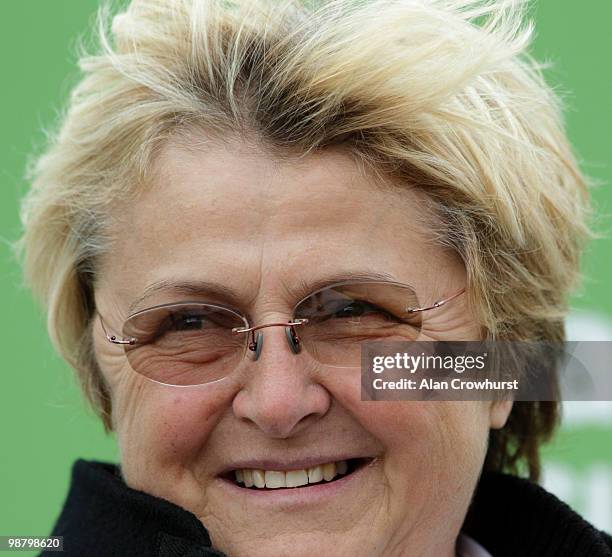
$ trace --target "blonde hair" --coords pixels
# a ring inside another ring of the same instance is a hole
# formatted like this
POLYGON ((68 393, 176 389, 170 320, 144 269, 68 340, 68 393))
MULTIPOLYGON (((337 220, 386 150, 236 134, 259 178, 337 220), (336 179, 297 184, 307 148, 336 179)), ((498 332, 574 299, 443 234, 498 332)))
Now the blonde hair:
MULTIPOLYGON (((303 155, 337 144, 377 173, 423 190, 442 223, 436 238, 462 256, 467 271, 469 300, 489 338, 563 340, 568 296, 578 282, 580 253, 588 236, 589 194, 562 129, 559 101, 541 77, 541 69, 526 53, 532 30, 524 21, 524 4, 513 1, 445 0, 333 0, 321 2, 257 0, 133 0, 125 11, 112 17, 112 8, 104 4, 98 16, 99 49, 92 55, 82 51, 79 66, 84 75, 73 90, 59 128, 30 166, 31 189, 21 208, 24 233, 20 243, 27 282, 48 312, 48 329, 56 348, 78 374, 86 396, 109 430, 111 401, 92 353, 93 293, 99 256, 111 249, 112 213, 150 183, 154 159, 168 140, 198 131, 221 139, 236 134, 281 156, 285 153, 303 155)), ((532 477, 538 476, 538 444, 552 432, 558 415, 555 403, 516 403, 506 429, 492 433, 487 466, 514 470, 525 457, 532 477)))

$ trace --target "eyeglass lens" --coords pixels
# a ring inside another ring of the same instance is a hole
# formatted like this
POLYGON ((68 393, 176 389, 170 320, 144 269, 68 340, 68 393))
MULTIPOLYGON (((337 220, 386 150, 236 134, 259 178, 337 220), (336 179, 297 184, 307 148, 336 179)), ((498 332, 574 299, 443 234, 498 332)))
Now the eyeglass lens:
MULTIPOLYGON (((231 332, 233 328, 249 326, 245 318, 238 313, 224 307, 194 302, 164 305, 139 312, 125 321, 123 337, 135 339, 133 344, 124 346, 128 362, 134 371, 158 382, 173 385, 198 385, 222 379, 234 371, 244 357, 250 335, 231 332)), ((361 360, 361 343, 382 340, 415 340, 421 329, 421 313, 411 313, 406 310, 419 306, 414 290, 409 286, 392 283, 365 282, 340 284, 316 291, 299 302, 293 312, 292 319, 307 319, 307 323, 294 327, 302 350, 323 366, 359 369, 361 360)))

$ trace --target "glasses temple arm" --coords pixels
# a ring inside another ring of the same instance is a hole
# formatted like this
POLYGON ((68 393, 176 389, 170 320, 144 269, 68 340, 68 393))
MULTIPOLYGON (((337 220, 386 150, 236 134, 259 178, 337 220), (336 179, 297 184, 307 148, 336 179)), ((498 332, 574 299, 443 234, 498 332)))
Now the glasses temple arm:
POLYGON ((100 319, 101 326, 106 337, 108 341, 114 344, 121 345, 131 345, 135 344, 136 339, 132 338, 126 339, 119 339, 114 335, 109 334, 105 325, 104 320, 99 312, 97 312, 100 319))
POLYGON ((465 292, 465 288, 464 288, 452 295, 447 298, 439 300, 429 306, 414 308, 408 308, 405 310, 409 313, 413 313, 425 311, 429 310, 434 309, 443 305, 462 294, 465 292))

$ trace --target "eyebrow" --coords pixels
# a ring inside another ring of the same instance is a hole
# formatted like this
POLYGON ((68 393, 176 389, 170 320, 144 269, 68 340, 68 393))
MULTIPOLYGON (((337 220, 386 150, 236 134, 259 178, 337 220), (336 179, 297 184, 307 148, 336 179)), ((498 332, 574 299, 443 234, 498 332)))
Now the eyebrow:
MULTIPOLYGON (((202 280, 190 281, 175 279, 163 279, 153 283, 145 288, 143 294, 136 299, 129 305, 128 314, 131 315, 136 312, 141 304, 156 294, 165 293, 176 295, 196 296, 200 297, 207 296, 219 301, 226 303, 236 309, 244 305, 244 298, 237 292, 221 284, 202 280)), ((296 284, 281 287, 288 298, 297 302, 312 293, 327 286, 348 281, 370 280, 375 281, 388 281, 397 282, 396 278, 389 274, 372 271, 346 272, 337 273, 309 282, 303 279, 298 280, 296 284)))
POLYGON ((200 297, 206 295, 233 306, 239 306, 241 298, 239 294, 221 284, 201 280, 193 281, 189 281, 173 279, 165 279, 155 282, 145 288, 143 294, 133 301, 128 308, 128 314, 133 314, 142 303, 157 294, 161 293, 165 293, 177 295, 196 296, 200 297))

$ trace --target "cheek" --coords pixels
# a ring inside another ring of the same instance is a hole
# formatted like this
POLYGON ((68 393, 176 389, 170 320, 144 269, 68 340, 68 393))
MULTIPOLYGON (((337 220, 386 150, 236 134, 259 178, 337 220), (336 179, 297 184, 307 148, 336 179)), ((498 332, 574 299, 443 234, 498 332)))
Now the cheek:
POLYGON ((327 377, 326 386, 334 397, 353 418, 385 448, 385 468, 391 476, 397 473, 399 478, 409 478, 412 482, 415 477, 405 473, 408 468, 415 473, 424 469, 423 478, 435 476, 433 468, 441 475, 457 475, 466 470, 480 469, 486 452, 489 428, 488 407, 485 402, 451 401, 361 401, 360 378, 341 372, 327 377))
POLYGON ((483 403, 466 402, 419 401, 381 401, 377 402, 362 402, 363 413, 362 424, 389 448, 389 454, 403 461, 403 466, 416 465, 435 466, 439 464, 450 469, 479 466, 486 450, 488 430, 486 418, 486 408, 483 403))
POLYGON ((468 506, 482 467, 486 450, 488 431, 483 415, 473 402, 405 402, 373 402, 367 413, 367 427, 379 438, 387 449, 384 467, 386 478, 399 501, 410 501, 416 527, 427 529, 433 524, 443 524, 452 525, 460 522, 468 506), (446 501, 446 505, 440 506, 438 501, 446 501))
POLYGON ((450 524, 467 506, 483 465, 488 439, 488 426, 486 405, 480 402, 404 401, 362 401, 354 397, 344 399, 344 404, 364 429, 377 439, 383 447, 383 471, 393 499, 400 502, 410 501, 415 523, 427 524, 432 520, 448 519, 450 524), (437 502, 442 499, 450 503, 441 509, 437 502))
POLYGON ((210 385, 201 387, 179 388, 155 384, 144 379, 136 378, 121 385, 114 401, 116 405, 117 434, 121 452, 122 469, 127 482, 136 489, 148 490, 163 477, 178 479, 186 472, 198 473, 197 468, 211 433, 227 405, 219 402, 228 398, 223 394, 224 386, 210 385))
POLYGON ((234 387, 224 382, 199 387, 171 387, 152 382, 132 371, 122 350, 109 343, 96 342, 94 346, 97 359, 111 394, 112 406, 112 417, 120 448, 123 475, 131 486, 144 489, 143 478, 158 478, 161 473, 184 469, 197 459, 222 411, 227 407, 227 392, 234 387))

